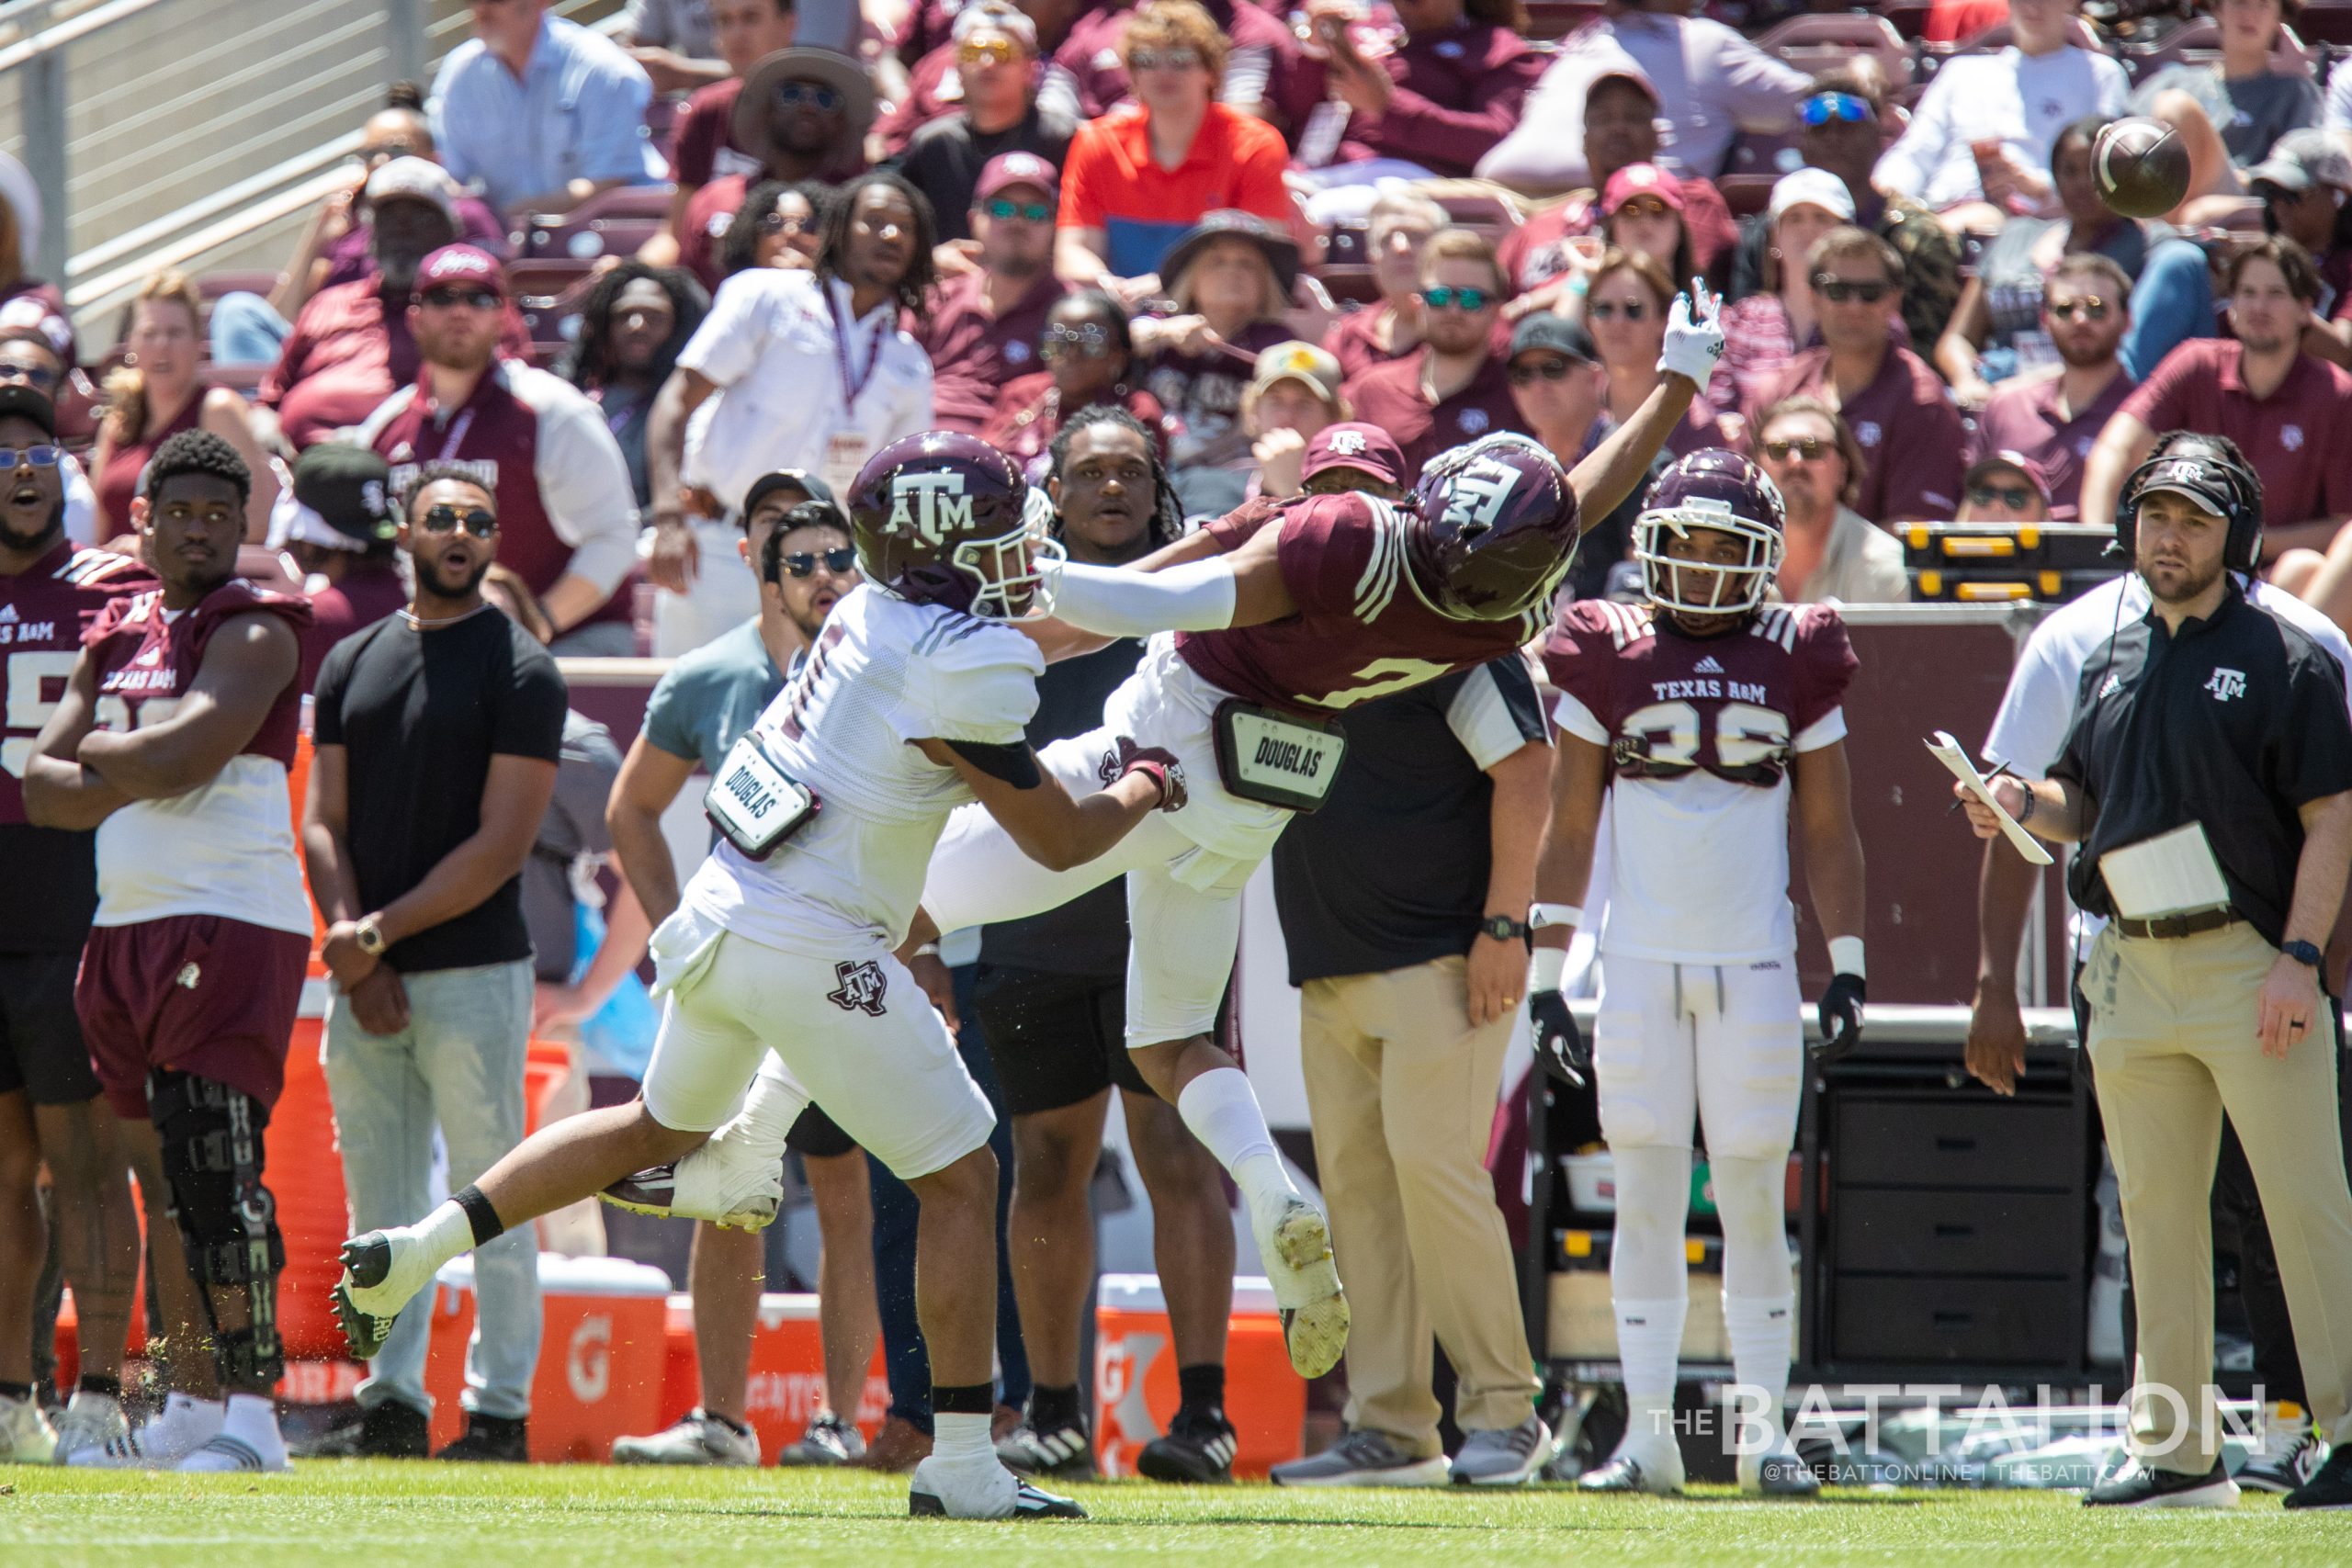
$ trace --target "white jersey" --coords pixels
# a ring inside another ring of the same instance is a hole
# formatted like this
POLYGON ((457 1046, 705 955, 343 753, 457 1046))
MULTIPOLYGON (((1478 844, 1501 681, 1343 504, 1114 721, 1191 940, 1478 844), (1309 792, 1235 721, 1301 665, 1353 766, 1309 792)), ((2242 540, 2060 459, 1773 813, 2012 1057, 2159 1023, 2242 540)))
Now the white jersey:
POLYGON ((1035 706, 1044 661, 1035 643, 1014 629, 936 606, 911 604, 865 584, 838 603, 807 660, 754 726, 777 761, 821 803, 815 816, 764 861, 754 862, 722 840, 684 889, 683 904, 741 936, 787 953, 825 958, 859 958, 893 949, 905 939, 935 843, 953 808, 973 798, 955 770, 932 762, 911 741, 927 739, 1003 745, 1021 743, 1035 706))

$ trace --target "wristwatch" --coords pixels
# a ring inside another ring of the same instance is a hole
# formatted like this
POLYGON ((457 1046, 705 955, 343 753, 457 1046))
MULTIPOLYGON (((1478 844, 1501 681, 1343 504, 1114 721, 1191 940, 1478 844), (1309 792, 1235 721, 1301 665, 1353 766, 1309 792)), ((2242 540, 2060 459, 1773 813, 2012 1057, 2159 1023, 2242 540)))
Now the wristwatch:
POLYGON ((354 933, 356 941, 362 952, 371 956, 380 956, 388 945, 376 916, 372 914, 364 918, 356 923, 354 933))
POLYGON ((2284 943, 2281 949, 2283 954, 2308 967, 2316 968, 2321 965, 2324 956, 2322 949, 2307 941, 2293 941, 2284 943))
POLYGON ((1503 914, 1494 914, 1485 917, 1479 927, 1480 933, 1498 941, 1522 941, 1528 936, 1530 929, 1526 922, 1503 914))

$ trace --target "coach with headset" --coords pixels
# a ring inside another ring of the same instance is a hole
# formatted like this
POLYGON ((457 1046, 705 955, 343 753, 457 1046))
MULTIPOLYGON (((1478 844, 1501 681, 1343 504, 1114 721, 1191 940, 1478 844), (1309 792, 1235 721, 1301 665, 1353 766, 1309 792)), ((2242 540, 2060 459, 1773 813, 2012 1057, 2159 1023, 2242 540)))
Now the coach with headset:
MULTIPOLYGON (((2352 1506, 2352 1207, 2336 1112, 2336 1032, 2318 969, 2352 866, 2352 727, 2338 666, 2304 630, 2248 597, 2233 573, 2256 570, 2260 552, 2260 486, 2241 458, 2212 450, 2172 452, 2134 470, 2118 535, 2154 602, 2143 616, 2118 619, 2109 647, 2086 660, 2068 738, 2044 781, 1996 780, 1998 805, 2041 839, 2078 843, 2068 890, 2082 909, 2109 919, 2076 981, 2089 1011, 2088 1050, 2119 1181, 2139 1315, 2139 1360, 2131 1403, 2131 1465, 2086 1495, 2087 1505, 2231 1506, 2238 1495, 2222 1464, 2212 1376, 2211 1193, 2223 1111, 2239 1130, 2272 1231, 2313 1413, 2337 1446, 2325 1466, 2285 1500, 2288 1507, 2352 1506)), ((2000 831, 1992 810, 1963 795, 1980 837, 2000 831)))

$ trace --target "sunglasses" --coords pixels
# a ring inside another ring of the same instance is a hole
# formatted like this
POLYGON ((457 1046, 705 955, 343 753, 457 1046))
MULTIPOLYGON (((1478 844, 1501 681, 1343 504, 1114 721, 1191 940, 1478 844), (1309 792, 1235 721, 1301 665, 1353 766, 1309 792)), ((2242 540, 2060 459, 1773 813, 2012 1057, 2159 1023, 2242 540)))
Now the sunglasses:
POLYGON ((62 373, 28 366, 0 365, 0 384, 24 384, 44 391, 51 390, 61 383, 62 373))
POLYGON ((1015 45, 1009 39, 1001 39, 983 42, 967 42, 958 47, 956 58, 960 65, 1009 64, 1018 56, 1015 45))
POLYGON ((477 507, 462 511, 447 502, 429 507, 419 524, 427 533, 443 534, 462 527, 476 537, 486 539, 496 534, 499 526, 496 517, 488 510, 477 507))
POLYGON ((11 468, 28 465, 36 469, 51 469, 59 467, 62 449, 55 446, 43 444, 14 449, 0 448, 0 456, 8 457, 12 459, 7 466, 11 468))
POLYGON ((1981 507, 2000 503, 2011 509, 2025 510, 2037 500, 2036 493, 2030 486, 2004 486, 1978 484, 1968 487, 1965 496, 1970 504, 1981 507))
POLYGON ((1101 324, 1091 322, 1076 327, 1057 324, 1046 326, 1039 350, 1042 358, 1050 364, 1073 355, 1090 359, 1105 358, 1112 350, 1106 331, 1101 324))
POLYGON ((1588 305, 1588 314, 1591 320, 1601 321, 1611 321, 1621 316, 1629 322, 1643 321, 1651 308, 1646 302, 1638 300, 1609 301, 1594 301, 1588 305))
POLYGON ((420 298, 423 304, 434 308, 446 309, 462 305, 483 310, 495 310, 501 302, 502 297, 496 290, 483 288, 435 287, 424 291, 420 298))
POLYGON ((842 107, 845 101, 842 95, 831 86, 820 83, 801 81, 786 81, 777 85, 774 96, 775 103, 785 107, 797 107, 806 104, 821 112, 832 112, 842 107))
POLYGON ((1800 116, 1805 127, 1817 129, 1831 123, 1858 124, 1874 122, 1877 117, 1876 111, 1867 100, 1856 96, 1843 93, 1821 93, 1808 98, 1800 106, 1800 116))
POLYGON ((1476 312, 1484 309, 1498 297, 1487 290, 1476 288, 1456 288, 1439 286, 1423 289, 1419 297, 1424 304, 1434 310, 1458 309, 1465 312, 1476 312))
POLYGON ((1510 383, 1515 387, 1530 386, 1539 379, 1556 382, 1565 379, 1574 367, 1574 362, 1566 358, 1555 357, 1534 362, 1513 362, 1508 369, 1510 383))
POLYGON ((2110 308, 2108 302, 2098 297, 2086 297, 2081 299, 2047 302, 2045 308, 2052 319, 2099 321, 2107 318, 2110 308))
POLYGON ((1827 303, 1841 304, 1858 300, 1866 304, 1879 304, 1892 292, 1892 286, 1883 282, 1863 282, 1840 279, 1825 274, 1815 276, 1813 281, 1815 289, 1827 303))
POLYGON ((1051 220, 1056 213, 1050 205, 1043 203, 1019 203, 1006 198, 995 197, 983 204, 983 210, 994 220, 1011 220, 1016 219, 1034 223, 1043 223, 1051 220))
POLYGON ((828 573, 837 576, 845 576, 854 570, 856 563, 856 553, 854 547, 841 547, 815 553, 798 552, 785 554, 779 558, 784 570, 796 579, 805 579, 813 575, 820 560, 828 573))
POLYGON ((1163 69, 1173 71, 1192 69, 1201 65, 1201 55, 1197 50, 1188 46, 1165 49, 1139 48, 1128 52, 1128 68, 1132 72, 1163 69))
POLYGON ((1805 461, 1818 460, 1826 455, 1831 445, 1819 438, 1804 437, 1769 439, 1762 443, 1763 451, 1773 459, 1785 461, 1794 457, 1805 461))
POLYGON ((1652 197, 1640 197, 1627 199, 1615 209, 1614 216, 1630 216, 1638 218, 1656 219, 1667 216, 1672 209, 1662 198, 1652 197))
POLYGON ((772 212, 757 220, 757 231, 763 235, 794 234, 804 234, 815 232, 816 225, 814 219, 772 212))

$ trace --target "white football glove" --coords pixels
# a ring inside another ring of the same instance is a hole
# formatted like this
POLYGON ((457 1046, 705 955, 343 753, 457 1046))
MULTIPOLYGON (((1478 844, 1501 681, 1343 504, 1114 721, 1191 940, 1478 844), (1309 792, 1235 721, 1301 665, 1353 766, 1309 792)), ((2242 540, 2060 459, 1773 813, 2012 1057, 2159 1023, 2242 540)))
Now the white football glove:
POLYGON ((1720 321, 1720 303, 1699 278, 1693 277, 1688 293, 1678 295, 1668 316, 1661 356, 1657 367, 1660 373, 1679 375, 1703 389, 1724 347, 1724 337, 1720 321))

